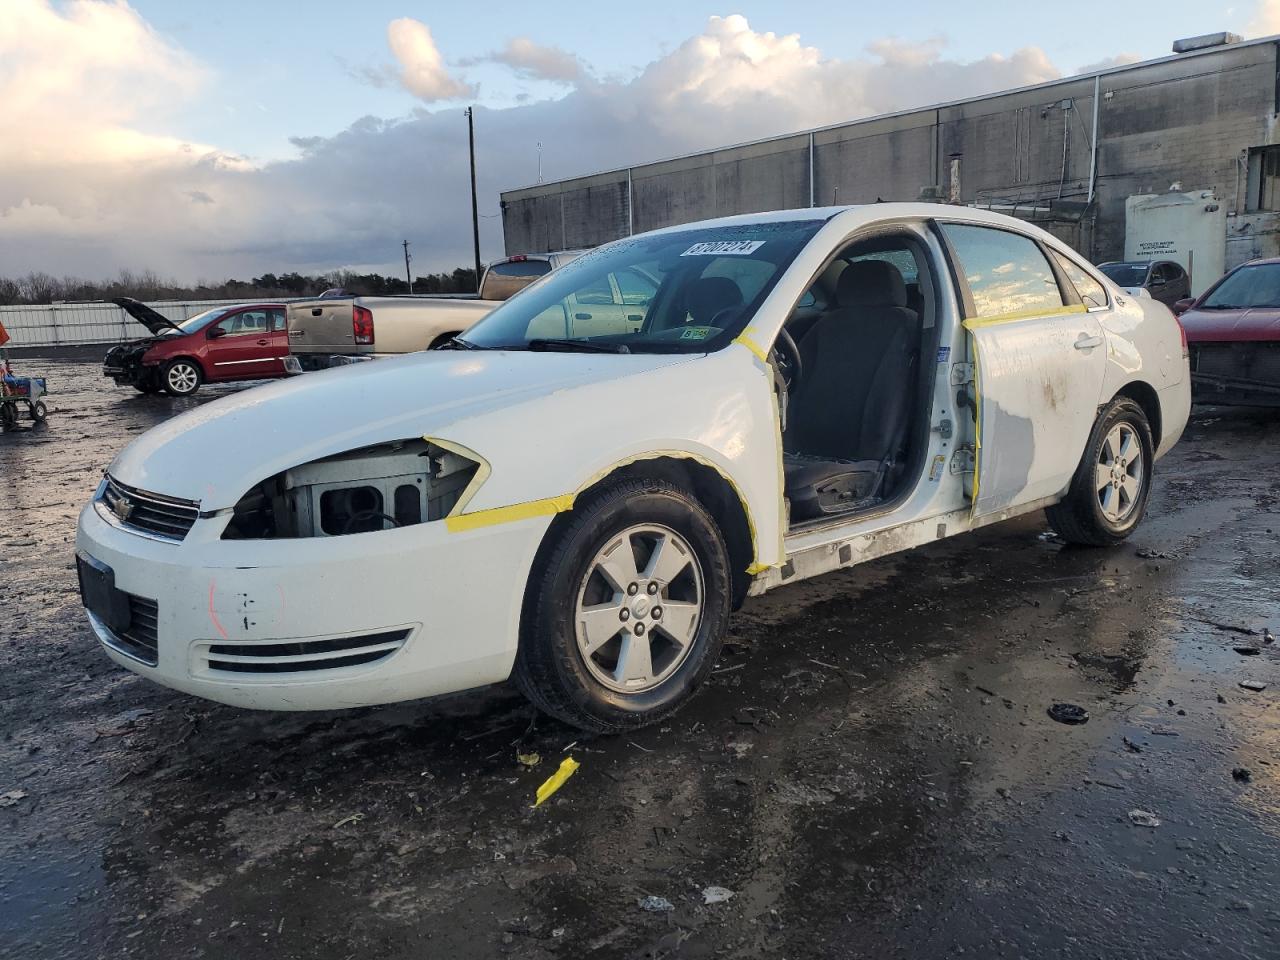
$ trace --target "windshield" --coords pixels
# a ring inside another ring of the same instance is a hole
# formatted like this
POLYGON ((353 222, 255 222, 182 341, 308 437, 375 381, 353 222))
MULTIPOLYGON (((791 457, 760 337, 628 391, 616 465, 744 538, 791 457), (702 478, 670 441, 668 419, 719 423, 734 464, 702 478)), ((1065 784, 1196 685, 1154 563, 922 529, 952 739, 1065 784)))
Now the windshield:
POLYGON ((161 332, 161 336, 174 336, 191 333, 199 330, 226 314, 232 308, 228 307, 221 307, 208 310, 182 321, 174 321, 181 330, 168 329, 161 332))
POLYGON ((618 241, 583 256, 540 279, 468 330, 459 345, 491 349, 600 350, 610 352, 706 352, 730 342, 745 326, 803 246, 812 238, 825 221, 813 219, 712 227, 644 235, 618 241))
POLYGON ((1242 267, 1225 277, 1220 283, 1199 305, 1199 309, 1223 309, 1253 307, 1280 307, 1280 263, 1242 267))
POLYGON ((1097 267, 1102 273, 1119 286, 1124 287, 1141 287, 1146 280, 1148 269, 1148 263, 1109 263, 1097 267))

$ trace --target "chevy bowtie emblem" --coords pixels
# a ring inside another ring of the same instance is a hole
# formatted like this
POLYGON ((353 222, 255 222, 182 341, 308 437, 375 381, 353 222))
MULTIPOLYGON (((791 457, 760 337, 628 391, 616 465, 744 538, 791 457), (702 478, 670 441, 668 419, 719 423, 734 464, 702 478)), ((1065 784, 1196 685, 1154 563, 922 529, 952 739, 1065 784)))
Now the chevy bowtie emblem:
POLYGON ((117 496, 111 504, 111 508, 113 512, 122 522, 128 520, 134 509, 133 503, 123 496, 117 496))

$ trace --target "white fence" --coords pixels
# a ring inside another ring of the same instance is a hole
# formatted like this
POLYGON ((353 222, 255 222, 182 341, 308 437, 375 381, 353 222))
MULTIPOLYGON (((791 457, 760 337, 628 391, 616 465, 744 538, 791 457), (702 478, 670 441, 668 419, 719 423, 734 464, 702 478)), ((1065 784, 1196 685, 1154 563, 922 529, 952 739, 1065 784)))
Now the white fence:
MULTIPOLYGON (((56 304, 21 306, 0 306, 0 320, 10 336, 9 346, 18 347, 62 346, 117 343, 149 336, 149 331, 120 308, 110 303, 60 303, 56 304)), ((242 300, 207 300, 203 301, 161 301, 147 303, 150 307, 169 319, 180 322, 216 306, 246 302, 242 300)))

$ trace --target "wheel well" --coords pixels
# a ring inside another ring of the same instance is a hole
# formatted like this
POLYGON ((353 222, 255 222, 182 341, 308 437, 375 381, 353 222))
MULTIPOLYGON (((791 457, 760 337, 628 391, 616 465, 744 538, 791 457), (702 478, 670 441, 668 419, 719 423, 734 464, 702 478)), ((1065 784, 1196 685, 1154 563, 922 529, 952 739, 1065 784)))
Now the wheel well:
POLYGON ((183 355, 178 355, 166 359, 158 365, 161 371, 170 364, 176 361, 186 361, 192 364, 200 372, 202 379, 206 377, 206 373, 201 362, 193 356, 183 355))
POLYGON ((442 345, 455 337, 459 336, 462 331, 453 331, 441 334, 431 341, 427 349, 432 350, 437 349, 442 345))
POLYGON ((1151 427, 1153 438, 1153 446, 1159 447, 1162 434, 1161 410, 1158 395, 1153 387, 1142 381, 1133 381, 1120 389, 1115 397, 1126 397, 1137 403, 1143 410, 1151 427))
POLYGON ((733 605, 736 610, 745 598, 752 578, 747 571, 755 556, 751 528, 744 505, 731 484, 714 468, 692 459, 664 456, 635 461, 618 468, 579 493, 578 500, 606 483, 626 478, 665 479, 690 491, 712 516, 725 539, 733 575, 733 605))

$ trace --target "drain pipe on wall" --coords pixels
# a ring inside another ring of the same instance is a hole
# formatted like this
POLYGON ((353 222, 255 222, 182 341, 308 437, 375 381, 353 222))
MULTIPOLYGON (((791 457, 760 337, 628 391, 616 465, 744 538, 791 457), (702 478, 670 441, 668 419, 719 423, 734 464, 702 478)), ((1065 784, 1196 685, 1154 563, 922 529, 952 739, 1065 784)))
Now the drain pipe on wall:
POLYGON ((1095 190, 1098 138, 1098 131, 1100 100, 1100 75, 1095 75, 1093 98, 1093 106, 1089 178, 1089 183, 1086 208, 1093 203, 1095 190))
POLYGON ((811 209, 816 206, 815 162, 815 149, 814 132, 809 132, 809 155, 808 159, 809 165, 809 205, 811 209))

